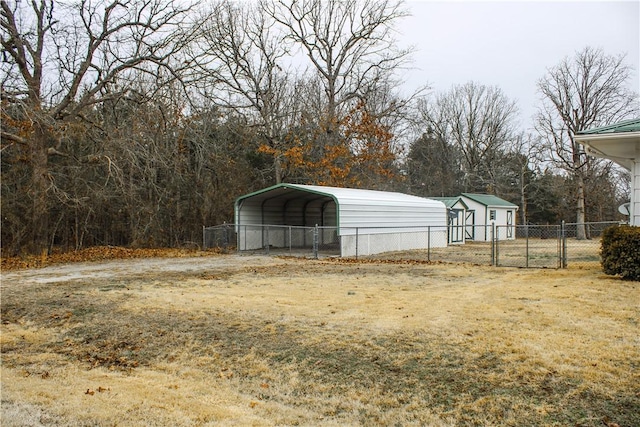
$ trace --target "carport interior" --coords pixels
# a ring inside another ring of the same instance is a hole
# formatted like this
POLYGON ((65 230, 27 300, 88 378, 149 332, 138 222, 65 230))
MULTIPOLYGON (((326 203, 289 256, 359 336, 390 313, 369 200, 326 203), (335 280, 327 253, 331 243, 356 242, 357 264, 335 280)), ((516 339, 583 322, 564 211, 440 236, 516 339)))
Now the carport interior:
POLYGON ((316 225, 321 226, 333 227, 338 225, 337 201, 330 195, 286 187, 278 187, 263 192, 253 193, 238 201, 237 216, 236 220, 238 225, 279 225, 312 227, 316 225))

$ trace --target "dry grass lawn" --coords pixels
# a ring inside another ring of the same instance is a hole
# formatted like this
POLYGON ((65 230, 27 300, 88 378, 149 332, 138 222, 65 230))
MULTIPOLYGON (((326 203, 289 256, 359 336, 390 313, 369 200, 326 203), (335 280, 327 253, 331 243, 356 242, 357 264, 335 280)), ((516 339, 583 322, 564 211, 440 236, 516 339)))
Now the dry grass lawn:
POLYGON ((505 426, 640 426, 640 284, 604 276, 597 266, 563 270, 529 270, 446 264, 324 261, 220 255, 190 259, 110 261, 3 273, 1 286, 2 426, 199 426, 344 425, 505 426))

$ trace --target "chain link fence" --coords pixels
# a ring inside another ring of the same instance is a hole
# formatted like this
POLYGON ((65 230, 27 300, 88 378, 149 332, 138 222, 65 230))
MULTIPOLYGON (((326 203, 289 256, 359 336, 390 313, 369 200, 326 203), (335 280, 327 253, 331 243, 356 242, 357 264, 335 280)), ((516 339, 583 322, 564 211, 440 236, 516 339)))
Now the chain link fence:
POLYGON ((532 225, 446 226, 377 228, 311 227, 272 225, 243 225, 227 224, 211 227, 203 227, 203 249, 218 248, 246 253, 254 253, 318 258, 322 257, 337 256, 386 260, 460 262, 507 267, 538 268, 563 268, 600 262, 600 237, 606 228, 619 225, 618 221, 596 223, 548 225, 532 225))
POLYGON ((573 266, 586 265, 596 263, 600 263, 601 259, 600 252, 600 241, 604 230, 610 227, 623 224, 619 222, 593 222, 584 224, 570 223, 562 224, 563 229, 562 232, 563 239, 562 246, 562 263, 561 267, 565 268, 569 265, 573 266))
MULTIPOLYGON (((513 226, 515 234, 515 239, 507 240, 498 240, 494 242, 494 256, 493 265, 508 267, 539 268, 560 268, 562 265, 562 226, 558 225, 525 225, 523 226, 513 226)), ((501 230, 506 226, 496 226, 496 229, 501 230)))
POLYGON ((246 225, 224 224, 219 226, 203 227, 203 249, 218 248, 246 253, 258 253, 270 255, 282 255, 306 257, 333 256, 341 256, 340 247, 336 227, 313 227, 270 225, 246 225))

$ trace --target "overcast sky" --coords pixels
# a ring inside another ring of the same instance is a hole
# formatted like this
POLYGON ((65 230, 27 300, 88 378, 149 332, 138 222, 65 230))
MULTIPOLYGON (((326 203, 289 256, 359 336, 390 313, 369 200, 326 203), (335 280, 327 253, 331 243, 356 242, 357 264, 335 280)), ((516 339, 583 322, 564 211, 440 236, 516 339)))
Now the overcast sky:
POLYGON ((412 16, 404 19, 400 26, 402 45, 413 44, 416 49, 413 66, 407 77, 408 87, 416 87, 427 83, 436 91, 446 91, 454 84, 462 84, 472 80, 482 84, 499 86, 509 98, 516 101, 521 111, 520 121, 522 129, 530 127, 538 98, 535 82, 544 75, 547 69, 556 65, 564 58, 587 46, 604 49, 605 53, 614 55, 627 54, 626 62, 634 68, 631 88, 640 93, 640 0, 616 1, 450 1, 406 0, 412 16))

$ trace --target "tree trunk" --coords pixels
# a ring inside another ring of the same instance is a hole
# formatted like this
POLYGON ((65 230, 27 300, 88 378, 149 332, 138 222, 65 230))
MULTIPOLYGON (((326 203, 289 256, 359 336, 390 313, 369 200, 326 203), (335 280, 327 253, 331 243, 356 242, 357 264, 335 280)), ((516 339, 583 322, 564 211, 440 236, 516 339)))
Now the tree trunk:
POLYGON ((277 153, 274 156, 274 160, 275 178, 276 184, 280 184, 282 181, 282 167, 280 155, 281 154, 277 153))
POLYGON ((521 208, 520 212, 521 220, 521 225, 527 225, 528 220, 527 218, 528 214, 527 209, 527 201, 526 197, 524 193, 522 193, 521 196, 521 208))
POLYGON ((586 239, 585 220, 585 199, 584 182, 584 178, 580 170, 576 175, 577 183, 577 196, 576 219, 576 237, 578 240, 582 240, 586 239))
POLYGON ((48 172, 47 134, 37 126, 33 136, 30 155, 32 168, 30 195, 33 203, 32 208, 32 215, 30 219, 31 225, 31 244, 27 249, 28 253, 43 255, 47 254, 49 249, 49 224, 47 196, 49 183, 48 172))
POLYGON ((528 213, 527 210, 527 206, 526 187, 524 183, 525 178, 525 174, 523 170, 521 170, 520 177, 520 187, 521 209, 521 224, 526 226, 528 221, 527 217, 528 213))

